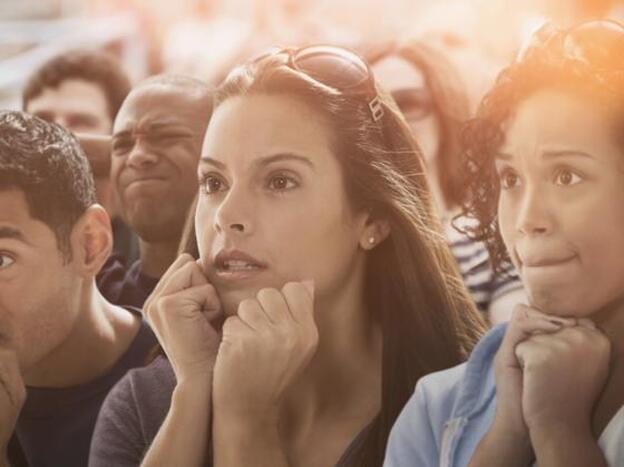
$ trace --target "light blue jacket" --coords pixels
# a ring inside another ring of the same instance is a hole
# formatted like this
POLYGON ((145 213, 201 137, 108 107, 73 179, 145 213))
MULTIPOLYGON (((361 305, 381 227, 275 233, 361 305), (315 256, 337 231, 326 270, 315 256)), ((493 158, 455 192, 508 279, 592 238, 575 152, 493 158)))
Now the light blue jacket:
POLYGON ((428 375, 420 379, 412 396, 398 418, 391 432, 386 453, 384 467, 463 467, 468 464, 478 443, 488 430, 493 419, 495 407, 495 383, 493 371, 493 359, 502 341, 506 328, 506 324, 500 324, 489 331, 476 346, 467 362, 450 369, 428 375))

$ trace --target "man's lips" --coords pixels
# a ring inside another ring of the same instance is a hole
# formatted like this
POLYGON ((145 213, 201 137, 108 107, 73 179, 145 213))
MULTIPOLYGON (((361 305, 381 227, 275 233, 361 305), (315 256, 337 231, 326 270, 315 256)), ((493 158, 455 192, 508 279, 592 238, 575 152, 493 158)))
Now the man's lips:
POLYGON ((153 186, 158 186, 168 181, 168 179, 164 177, 140 177, 126 180, 122 185, 124 190, 131 188, 137 188, 153 186))

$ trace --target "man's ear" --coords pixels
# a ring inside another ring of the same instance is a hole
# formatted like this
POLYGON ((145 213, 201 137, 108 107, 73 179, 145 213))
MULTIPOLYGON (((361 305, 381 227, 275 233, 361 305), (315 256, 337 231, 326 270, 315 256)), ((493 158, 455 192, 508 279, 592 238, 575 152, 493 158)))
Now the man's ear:
POLYGON ((112 230, 110 218, 104 208, 98 204, 94 204, 88 208, 74 225, 71 236, 72 261, 81 274, 81 275, 94 277, 99 271, 112 252, 113 242, 112 230))
POLYGON ((378 218, 373 218, 370 214, 361 234, 359 243, 361 248, 365 250, 371 250, 387 238, 391 231, 390 224, 386 219, 378 218))

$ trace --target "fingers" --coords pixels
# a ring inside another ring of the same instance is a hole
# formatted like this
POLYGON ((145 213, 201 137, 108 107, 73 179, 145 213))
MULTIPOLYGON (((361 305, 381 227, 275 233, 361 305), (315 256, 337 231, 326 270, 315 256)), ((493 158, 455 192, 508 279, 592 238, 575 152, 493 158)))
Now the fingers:
POLYGON ((0 349, 0 392, 4 392, 12 407, 19 410, 22 406, 26 397, 26 391, 21 374, 16 353, 12 350, 0 349))
POLYGON ((195 261, 193 257, 189 254, 185 253, 179 256, 170 266, 167 270, 162 276, 159 281, 150 295, 147 299, 144 305, 144 309, 147 309, 149 304, 153 301, 155 297, 158 297, 162 295, 161 292, 172 276, 184 265, 191 261, 195 261))
POLYGON ((190 257, 191 259, 183 264, 166 279, 160 281, 164 283, 161 289, 161 295, 166 295, 196 286, 207 284, 208 282, 200 267, 192 257, 190 257))
POLYGON ((283 293, 276 289, 270 289, 266 288, 259 291, 257 295, 257 299, 268 319, 272 324, 277 325, 281 324, 292 318, 292 316, 283 293))
POLYGON ((573 326, 577 323, 575 319, 563 318, 547 315, 528 306, 519 304, 515 308, 508 328, 503 339, 498 356, 500 363, 506 366, 518 367, 519 365, 515 350, 517 345, 534 335, 542 333, 550 334, 559 331, 565 327, 573 326))
POLYGON ((261 330, 269 326, 283 326, 289 323, 296 323, 304 325, 314 324, 313 313, 313 285, 299 282, 290 282, 285 285, 281 291, 273 288, 264 288, 257 293, 256 298, 243 300, 239 305, 237 315, 248 326, 256 330, 261 330))
POLYGON ((292 316, 295 321, 301 324, 314 324, 314 287, 313 282, 307 281, 306 283, 298 282, 292 282, 288 283, 282 288, 282 292, 292 316))

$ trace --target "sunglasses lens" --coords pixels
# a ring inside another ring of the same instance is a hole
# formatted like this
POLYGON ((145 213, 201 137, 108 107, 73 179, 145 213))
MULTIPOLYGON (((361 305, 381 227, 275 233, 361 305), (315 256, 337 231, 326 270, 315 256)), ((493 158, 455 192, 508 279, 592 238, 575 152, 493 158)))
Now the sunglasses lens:
POLYGON ((357 55, 347 50, 329 46, 315 46, 302 49, 293 57, 293 65, 297 70, 326 85, 339 90, 344 90, 358 86, 369 79, 369 72, 366 63, 357 55))

